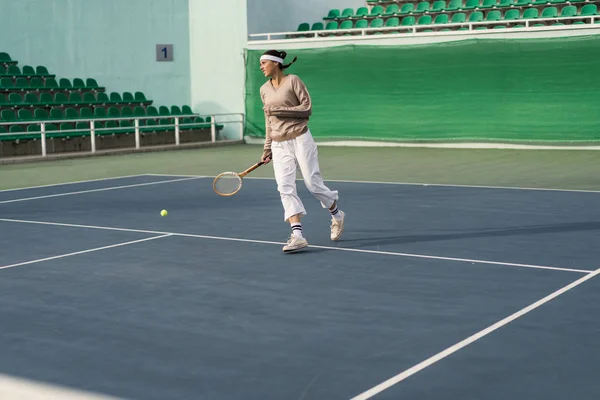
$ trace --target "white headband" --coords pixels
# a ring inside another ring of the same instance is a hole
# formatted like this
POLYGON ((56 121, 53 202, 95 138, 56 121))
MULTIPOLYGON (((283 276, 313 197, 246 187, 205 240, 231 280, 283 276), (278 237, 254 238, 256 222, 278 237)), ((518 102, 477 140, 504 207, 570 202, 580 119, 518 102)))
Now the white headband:
POLYGON ((282 58, 270 55, 262 55, 260 59, 261 61, 264 60, 269 60, 277 62, 283 64, 284 62, 284 60, 282 58))

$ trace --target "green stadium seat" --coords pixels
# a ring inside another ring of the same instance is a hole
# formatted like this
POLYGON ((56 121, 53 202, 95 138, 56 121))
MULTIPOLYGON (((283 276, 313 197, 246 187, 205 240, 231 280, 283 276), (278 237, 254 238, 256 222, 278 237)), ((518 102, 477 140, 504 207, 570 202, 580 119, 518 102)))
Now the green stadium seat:
POLYGON ((156 107, 154 106, 148 106, 146 112, 147 110, 147 115, 151 117, 158 117, 159 115, 159 113, 156 107))
POLYGON ((46 89, 57 90, 59 87, 57 82, 55 78, 47 78, 45 81, 45 87, 46 89))
POLYGON ((90 127, 89 122, 85 122, 81 121, 83 122, 77 122, 75 126, 76 132, 74 132, 74 135, 81 136, 90 136, 90 127))
POLYGON ((117 127, 118 129, 118 123, 119 122, 115 121, 110 120, 112 121, 106 121, 105 126, 106 130, 100 131, 101 136, 102 135, 113 135, 118 132, 117 127))
POLYGON ((167 131, 172 130, 175 128, 171 126, 167 126, 167 125, 171 125, 172 123, 171 119, 167 118, 160 118, 158 124, 162 126, 156 128, 160 131, 167 131))
POLYGON ((517 9, 511 9, 507 10, 504 16, 504 20, 515 20, 520 18, 520 11, 517 9))
POLYGON ((340 13, 339 9, 333 9, 328 12, 328 15, 323 18, 325 20, 335 20, 335 19, 340 17, 340 13))
POLYGON ((316 22, 312 25, 311 30, 312 31, 319 31, 324 30, 324 26, 323 23, 319 22, 316 22))
POLYGON ((36 69, 36 74, 42 76, 46 76, 51 75, 45 66, 37 66, 36 69))
POLYGON ((550 2, 548 1, 550 0, 533 0, 532 3, 532 5, 544 5, 550 2))
POLYGON ((354 14, 354 9, 352 8, 345 8, 338 19, 347 19, 351 18, 354 14))
POLYGON ((9 54, 5 52, 0 52, 0 63, 7 63, 12 61, 12 60, 9 54))
POLYGON ((111 102, 108 96, 105 92, 98 92, 97 94, 97 98, 96 103, 98 104, 107 105, 111 103, 111 102))
POLYGON ((23 65, 22 75, 23 75, 30 78, 31 77, 32 77, 37 74, 36 73, 33 67, 29 66, 30 65, 25 65, 24 67, 23 65))
POLYGON ((522 19, 533 19, 538 18, 539 13, 537 8, 529 8, 525 10, 523 14, 522 19))
POLYGON ((399 9, 399 5, 397 4, 390 4, 388 6, 383 14, 383 16, 390 17, 396 15, 397 12, 398 14, 399 9))
POLYGON ((487 30, 488 28, 484 26, 479 26, 474 29, 475 30, 487 30))
POLYGON ((368 16, 369 15, 369 11, 367 7, 359 7, 356 11, 356 13, 351 17, 356 18, 364 18, 368 16))
POLYGON ((22 105, 23 103, 23 99, 19 93, 10 93, 8 97, 10 104, 14 106, 15 105, 22 105))
POLYGON ((488 21, 498 21, 502 19, 502 15, 500 11, 498 10, 492 10, 487 13, 485 20, 488 21))
POLYGON ((389 18, 385 23, 385 27, 396 27, 400 25, 400 19, 397 17, 391 17, 393 18, 389 18))
POLYGON ((446 6, 445 11, 455 11, 459 10, 462 6, 462 0, 451 0, 447 7, 446 6))
POLYGON ((480 0, 466 0, 466 4, 462 7, 460 7, 460 9, 465 10, 472 10, 480 6, 480 0))
POLYGON ((597 14, 597 5, 595 4, 586 4, 581 8, 580 15, 583 16, 592 16, 597 14))
POLYGON ((449 18, 448 14, 439 14, 435 17, 434 24, 446 24, 449 22, 449 18))
POLYGON ((183 105, 182 108, 182 113, 185 115, 190 115, 194 114, 194 113, 189 105, 183 105))
POLYGON ((73 88, 72 84, 70 80, 66 78, 60 78, 59 83, 59 88, 65 90, 69 90, 73 88))
POLYGON ((47 110, 43 108, 36 108, 34 111, 34 119, 37 120, 47 120, 50 118, 47 110))
POLYGON ((443 0, 439 0, 434 2, 430 10, 430 12, 439 12, 445 10, 446 4, 447 3, 443 0))
POLYGON ((340 24, 339 29, 347 30, 345 29, 352 29, 354 24, 353 21, 349 20, 345 20, 340 24))
MULTIPOLYGON (((399 12, 397 13, 400 15, 404 15, 409 14, 414 11, 414 4, 412 3, 405 3, 401 8, 399 12)), ((462 1, 460 0, 452 0, 455 1, 462 1)))
POLYGON ((403 26, 411 26, 415 24, 415 17, 413 16, 408 16, 403 18, 400 25, 403 26))
POLYGON ((55 107, 50 110, 50 119, 53 120, 62 120, 66 119, 64 114, 61 108, 55 107))
POLYGON ((99 86, 96 80, 92 78, 86 78, 86 87, 89 88, 94 89, 98 89, 99 87, 99 86))
POLYGON ((91 92, 85 92, 83 96, 83 99, 82 104, 93 105, 97 102, 95 94, 91 92))
POLYGON ((140 130, 142 132, 152 132, 156 130, 156 126, 157 124, 155 120, 149 119, 147 120, 145 120, 145 125, 142 129, 141 127, 140 130))
POLYGON ((564 7, 561 11, 560 17, 567 17, 576 16, 577 14, 577 7, 572 5, 571 5, 564 7))
POLYGON ((111 92, 110 95, 110 103, 116 104, 117 103, 122 103, 122 101, 123 101, 121 96, 120 93, 115 92, 111 92))
POLYGON ((554 18, 558 16, 558 9, 555 7, 547 7, 543 9, 541 16, 541 18, 554 18))
POLYGON ((430 5, 429 1, 423 1, 418 4, 416 9, 412 12, 415 13, 424 13, 428 11, 429 11, 430 5))
POLYGON ((29 86, 31 89, 35 89, 37 90, 44 89, 45 87, 43 80, 39 77, 35 77, 31 78, 29 86))
POLYGON ((514 4, 516 6, 521 6, 519 7, 530 5, 532 4, 533 0, 516 0, 514 4))
POLYGON ((92 119, 94 118, 94 114, 91 107, 82 107, 80 110, 80 118, 85 119, 92 119))
POLYGON ((179 106, 176 105, 172 105, 171 108, 171 115, 176 116, 183 115, 183 114, 179 106))
POLYGON ((29 82, 26 78, 22 77, 20 77, 16 79, 15 88, 22 89, 30 89, 29 82))
POLYGON ((503 25, 497 25, 492 28, 494 29, 504 29, 507 27, 503 25))
POLYGON ((70 104, 69 102, 66 94, 62 92, 57 92, 54 97, 54 104, 57 105, 66 105, 70 104))
MULTIPOLYGON (((18 134, 23 133, 25 132, 23 126, 21 125, 11 125, 8 132, 18 134)), ((25 139, 25 136, 24 135, 16 135, 18 136, 15 138, 13 138, 17 140, 22 139, 20 140, 25 139)))
POLYGON ((34 119, 33 115, 30 109, 22 109, 18 110, 18 119, 22 121, 29 121, 34 119))
POLYGON ((2 121, 3 122, 9 122, 16 121, 17 118, 16 117, 15 112, 11 109, 5 109, 0 112, 0 118, 2 121))
POLYGON ((0 79, 0 88, 5 89, 11 89, 15 87, 14 82, 11 78, 10 78, 5 77, 0 79))
POLYGON ((355 28, 360 29, 365 29, 369 27, 369 23, 368 20, 362 19, 356 22, 355 28))
POLYGON ((368 17, 377 17, 381 16, 384 12, 384 10, 383 6, 378 5, 374 7, 373 7, 371 11, 368 15, 368 17))
POLYGON ((94 113, 94 118, 107 118, 107 112, 105 108, 101 107, 96 107, 93 109, 94 113))
POLYGON ((480 7, 479 8, 483 9, 492 8, 496 6, 497 4, 497 0, 483 0, 483 1, 480 7))
POLYGON ((133 112, 132 108, 128 106, 125 106, 121 108, 121 117, 128 118, 133 118, 133 112))
POLYGON ((80 116, 78 112, 75 108, 73 108, 69 107, 65 109, 65 115, 66 119, 78 119, 80 116))
POLYGON ((432 23, 432 19, 431 15, 424 15, 420 17, 419 17, 417 25, 429 25, 432 23))
POLYGON ((143 92, 140 92, 138 91, 134 93, 134 96, 135 102, 141 103, 145 103, 148 102, 143 92))
POLYGON ((4 93, 0 93, 0 107, 9 105, 8 99, 4 93))
POLYGON ((159 115, 162 116, 168 116, 170 115, 170 111, 169 111, 168 107, 167 107, 163 105, 159 107, 159 115))
POLYGON ((83 100, 80 93, 78 92, 70 92, 69 95, 69 104, 72 105, 78 106, 82 104, 83 102, 83 100))
POLYGON ((305 22, 298 25, 297 32, 306 32, 310 30, 310 24, 305 22))
POLYGON ((40 93, 40 98, 39 102, 40 106, 48 107, 54 104, 54 99, 51 93, 49 92, 44 92, 40 93))
POLYGON ((24 103, 31 105, 38 105, 39 103, 39 99, 36 93, 30 92, 28 93, 26 93, 24 99, 24 103))
POLYGON ((191 130, 194 128, 193 125, 193 118, 185 117, 187 118, 182 118, 181 122, 180 123, 180 129, 183 130, 191 130))
POLYGON ((135 106, 133 110, 133 116, 136 117, 145 117, 146 115, 146 110, 141 106, 135 106))
POLYGON ((86 86, 84 82, 81 78, 74 78, 73 81, 73 88, 81 90, 86 88, 86 86))
POLYGON ((135 102, 135 100, 133 94, 129 92, 124 92, 122 98, 124 103, 131 104, 135 102))
POLYGON ((112 106, 108 108, 107 118, 120 118, 121 116, 121 112, 120 114, 119 108, 112 106))
POLYGON ((483 12, 479 11, 475 11, 475 12, 470 13, 468 21, 471 22, 479 22, 483 21, 483 12))
POLYGON ((452 18, 451 23, 462 23, 466 22, 466 14, 464 13, 456 13, 452 15, 452 18))
POLYGON ((19 67, 15 65, 9 65, 7 69, 7 74, 10 76, 19 76, 21 75, 21 71, 19 67))
POLYGON ((500 0, 498 4, 499 9, 500 8, 504 8, 512 6, 514 2, 512 1, 514 0, 500 0))

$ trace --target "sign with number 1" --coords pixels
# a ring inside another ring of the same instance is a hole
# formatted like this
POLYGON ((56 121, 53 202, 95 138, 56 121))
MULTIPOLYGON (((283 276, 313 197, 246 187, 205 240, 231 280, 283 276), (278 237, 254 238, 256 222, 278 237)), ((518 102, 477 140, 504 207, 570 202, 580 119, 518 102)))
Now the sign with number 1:
POLYGON ((157 44, 156 47, 156 61, 173 61, 173 45, 171 44, 157 44))

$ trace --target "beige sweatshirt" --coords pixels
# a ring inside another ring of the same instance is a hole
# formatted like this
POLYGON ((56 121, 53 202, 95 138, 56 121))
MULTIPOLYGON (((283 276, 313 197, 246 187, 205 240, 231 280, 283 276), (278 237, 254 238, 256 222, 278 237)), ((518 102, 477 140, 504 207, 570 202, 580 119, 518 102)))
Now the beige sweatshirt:
POLYGON ((309 116, 312 114, 312 105, 310 96, 306 87, 300 78, 296 75, 290 74, 285 77, 281 83, 280 87, 276 89, 269 79, 260 89, 261 97, 265 114, 266 130, 265 149, 270 149, 272 140, 278 142, 295 138, 307 132, 309 116))

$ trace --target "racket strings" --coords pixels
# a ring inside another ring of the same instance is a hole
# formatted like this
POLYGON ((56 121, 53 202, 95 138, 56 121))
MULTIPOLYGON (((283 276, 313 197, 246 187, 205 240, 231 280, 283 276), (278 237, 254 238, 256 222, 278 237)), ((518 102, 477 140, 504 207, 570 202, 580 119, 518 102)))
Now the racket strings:
POLYGON ((223 174, 217 177, 214 182, 214 188, 216 192, 225 195, 229 195, 234 193, 238 191, 241 186, 242 181, 240 177, 236 174, 232 173, 226 173, 228 174, 223 174))

